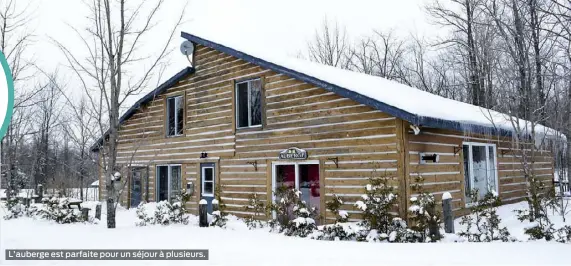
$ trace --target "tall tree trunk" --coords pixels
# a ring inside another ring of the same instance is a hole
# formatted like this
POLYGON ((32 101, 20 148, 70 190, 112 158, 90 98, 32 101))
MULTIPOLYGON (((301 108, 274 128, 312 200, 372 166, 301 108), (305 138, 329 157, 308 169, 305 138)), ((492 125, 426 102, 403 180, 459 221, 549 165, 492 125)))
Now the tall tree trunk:
POLYGON ((465 0, 466 13, 467 21, 466 20, 467 34, 468 53, 469 67, 469 83, 468 85, 470 89, 472 98, 471 100, 473 105, 482 106, 484 102, 483 94, 481 90, 479 74, 478 65, 476 55, 474 32, 473 28, 474 24, 473 15, 474 17, 474 6, 472 6, 471 0, 465 0))
MULTIPOLYGON (((540 26, 538 18, 538 13, 537 0, 529 0, 529 4, 531 20, 530 22, 532 43, 534 53, 535 73, 535 78, 537 97, 537 101, 540 107, 545 107, 546 98, 543 86, 542 61, 540 52, 539 35, 540 30, 540 26)), ((546 117, 545 108, 542 108, 540 114, 540 122, 546 117)))

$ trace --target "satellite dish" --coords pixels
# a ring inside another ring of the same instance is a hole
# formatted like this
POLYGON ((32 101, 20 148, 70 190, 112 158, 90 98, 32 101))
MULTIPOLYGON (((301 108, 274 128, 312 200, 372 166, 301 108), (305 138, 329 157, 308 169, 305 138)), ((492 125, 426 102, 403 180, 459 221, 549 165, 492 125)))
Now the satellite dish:
POLYGON ((194 45, 192 42, 188 41, 185 41, 181 44, 180 49, 180 50, 183 55, 190 56, 193 54, 194 50, 194 45))

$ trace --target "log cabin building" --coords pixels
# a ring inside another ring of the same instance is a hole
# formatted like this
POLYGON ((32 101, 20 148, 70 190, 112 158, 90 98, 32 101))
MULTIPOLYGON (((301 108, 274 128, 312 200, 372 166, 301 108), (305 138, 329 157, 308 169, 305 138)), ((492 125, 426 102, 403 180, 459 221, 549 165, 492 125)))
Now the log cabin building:
MULTIPOLYGON (((434 194, 438 202, 445 192, 451 193, 456 215, 465 214, 470 203, 466 193, 476 187, 483 193, 492 190, 497 191, 505 204, 523 200, 526 194, 526 184, 519 158, 513 150, 512 129, 506 115, 418 90, 393 81, 292 58, 284 59, 253 50, 235 40, 226 41, 183 32, 181 37, 193 43, 192 66, 184 69, 134 104, 120 119, 118 162, 122 165, 126 183, 120 202, 127 207, 136 207, 140 202, 168 200, 185 190, 192 190, 193 194, 187 208, 197 213, 200 198, 211 202, 217 190, 229 213, 239 216, 251 214, 246 208, 250 196, 255 193, 263 201, 272 200, 274 188, 284 184, 301 190, 303 199, 311 206, 317 207, 323 219, 334 219, 335 215, 326 211, 325 203, 334 193, 345 199, 344 208, 357 220, 361 214, 353 205, 363 193, 369 177, 374 175, 392 177, 391 185, 397 187, 400 195, 399 211, 406 212, 408 199, 415 194, 411 187, 418 175, 424 178, 423 189, 434 194)), ((541 150, 535 158, 534 173, 543 180, 551 181, 553 176, 553 158, 547 150, 541 150)), ((104 199, 106 178, 100 173, 100 194, 104 199)), ((103 144, 103 137, 92 149, 97 152, 103 144)))

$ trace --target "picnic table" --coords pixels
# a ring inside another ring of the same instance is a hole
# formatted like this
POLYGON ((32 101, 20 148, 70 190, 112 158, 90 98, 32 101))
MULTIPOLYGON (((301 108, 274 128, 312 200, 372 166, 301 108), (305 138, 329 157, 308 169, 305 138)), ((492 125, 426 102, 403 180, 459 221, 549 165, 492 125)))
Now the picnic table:
POLYGON ((69 199, 68 206, 70 208, 72 208, 72 206, 77 206, 77 208, 81 210, 81 206, 82 200, 76 199, 69 199))

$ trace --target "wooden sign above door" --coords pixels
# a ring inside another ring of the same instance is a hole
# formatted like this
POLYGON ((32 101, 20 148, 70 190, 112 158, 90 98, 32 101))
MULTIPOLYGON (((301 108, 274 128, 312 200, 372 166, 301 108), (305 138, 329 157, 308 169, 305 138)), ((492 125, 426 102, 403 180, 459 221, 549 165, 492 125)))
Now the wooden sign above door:
POLYGON ((308 155, 306 151, 305 150, 294 147, 293 147, 282 151, 282 152, 279 153, 279 159, 285 159, 304 160, 308 158, 308 155))

